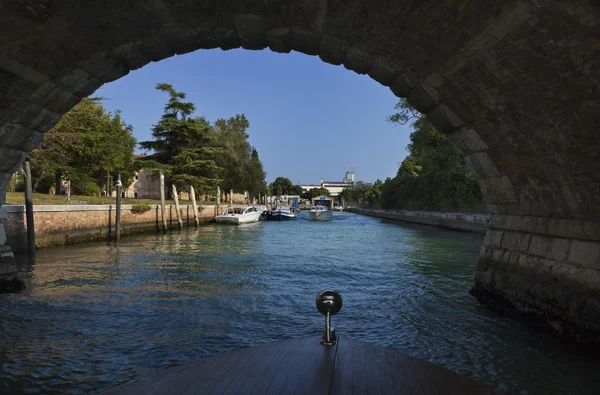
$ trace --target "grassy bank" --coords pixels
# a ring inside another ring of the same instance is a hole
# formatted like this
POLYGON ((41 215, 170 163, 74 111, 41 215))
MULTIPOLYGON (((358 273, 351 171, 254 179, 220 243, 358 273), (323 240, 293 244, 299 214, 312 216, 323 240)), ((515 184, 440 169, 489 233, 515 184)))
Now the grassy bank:
MULTIPOLYGON (((71 200, 66 202, 66 196, 62 195, 54 195, 35 193, 33 195, 33 205, 57 205, 80 204, 102 205, 103 204, 116 204, 116 198, 112 197, 86 196, 71 195, 71 200)), ((20 192, 7 192, 6 205, 24 205, 24 193, 20 192)), ((159 204, 161 200, 157 199, 124 198, 120 201, 124 204, 159 204)), ((191 201, 185 200, 180 200, 180 204, 184 205, 191 204, 191 201)), ((214 204, 214 202, 198 201, 199 204, 214 204)), ((174 204, 174 200, 166 200, 166 205, 174 204)))

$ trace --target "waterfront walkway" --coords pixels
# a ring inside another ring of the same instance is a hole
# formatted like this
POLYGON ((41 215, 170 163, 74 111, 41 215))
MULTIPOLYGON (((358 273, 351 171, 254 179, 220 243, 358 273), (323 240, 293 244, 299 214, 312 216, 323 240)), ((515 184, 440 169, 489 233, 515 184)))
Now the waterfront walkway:
POLYGON ((238 350, 221 355, 214 356, 166 370, 155 377, 128 383, 111 388, 101 394, 278 394, 440 394, 475 394, 493 394, 485 385, 422 360, 405 355, 399 352, 382 348, 340 336, 336 346, 327 347, 320 344, 320 337, 314 336, 272 343, 238 350))

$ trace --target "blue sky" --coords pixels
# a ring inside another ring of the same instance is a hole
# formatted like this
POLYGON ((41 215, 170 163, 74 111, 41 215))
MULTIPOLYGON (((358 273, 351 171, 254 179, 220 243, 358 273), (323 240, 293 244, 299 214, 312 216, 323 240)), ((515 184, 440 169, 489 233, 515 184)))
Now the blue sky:
POLYGON ((212 121, 243 113, 251 123, 249 142, 258 149, 269 182, 278 176, 288 177, 295 183, 319 183, 321 178, 330 181, 341 181, 346 171, 355 165, 356 179, 370 182, 395 175, 399 162, 405 157, 410 131, 408 127, 393 126, 384 119, 392 112, 397 99, 388 88, 365 76, 322 62, 319 58, 299 53, 279 54, 268 51, 239 51, 203 50, 153 63, 99 89, 94 95, 108 98, 102 104, 109 110, 121 109, 123 119, 134 127, 134 135, 140 141, 151 139, 151 128, 160 118, 167 96, 155 90, 156 82, 165 82, 188 94, 188 99, 196 104, 197 113, 212 121))

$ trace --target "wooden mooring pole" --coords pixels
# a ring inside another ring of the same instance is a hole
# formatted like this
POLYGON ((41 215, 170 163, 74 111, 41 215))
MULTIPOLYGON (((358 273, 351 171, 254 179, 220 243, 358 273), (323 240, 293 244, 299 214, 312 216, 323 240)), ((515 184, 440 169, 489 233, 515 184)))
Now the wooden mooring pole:
POLYGON ((173 197, 175 204, 176 212, 178 224, 178 229, 181 231, 183 228, 183 223, 182 221, 180 207, 179 203, 179 199, 176 187, 173 183, 172 188, 173 197))
POLYGON ((117 244, 120 240, 121 226, 121 220, 120 216, 121 212, 121 194, 122 189, 121 174, 118 174, 118 178, 116 186, 117 193, 116 200, 116 211, 115 230, 116 240, 117 244))
POLYGON ((160 189, 161 211, 161 216, 163 232, 166 233, 167 227, 167 223, 165 213, 165 193, 164 178, 164 174, 162 170, 160 172, 160 186, 159 184, 160 189))
POLYGON ((25 198, 27 230, 28 250, 30 256, 34 256, 36 252, 35 235, 34 216, 33 212, 32 189, 31 168, 29 159, 27 158, 24 163, 25 183, 25 198))
POLYGON ((193 186, 190 186, 190 195, 192 203, 193 210, 193 214, 196 228, 200 227, 199 226, 198 209, 197 207, 195 192, 193 186))

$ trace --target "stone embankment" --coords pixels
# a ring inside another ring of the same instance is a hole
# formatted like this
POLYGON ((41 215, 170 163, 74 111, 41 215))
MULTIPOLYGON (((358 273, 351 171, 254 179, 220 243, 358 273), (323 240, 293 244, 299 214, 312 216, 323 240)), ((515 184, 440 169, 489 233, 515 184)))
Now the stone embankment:
POLYGON ((348 209, 351 212, 375 217, 390 220, 407 222, 435 226, 455 230, 473 232, 484 234, 486 233, 486 228, 487 214, 463 213, 452 213, 423 211, 405 210, 388 210, 360 208, 348 209))
MULTIPOLYGON (((39 205, 34 207, 34 219, 36 242, 38 248, 63 245, 96 240, 104 240, 115 237, 115 224, 116 210, 114 205, 39 205)), ((133 205, 123 205, 121 212, 121 235, 157 231, 162 231, 162 218, 159 205, 151 205, 149 210, 139 214, 132 210, 133 205)), ((8 245, 15 251, 27 251, 27 231, 25 205, 3 206, 6 218, 2 221, 5 229, 8 245)), ((178 225, 175 206, 167 205, 165 214, 168 229, 177 229, 178 225)), ((199 215, 202 223, 212 222, 216 214, 216 206, 203 206, 199 215)), ((184 226, 194 226, 193 210, 191 205, 183 205, 181 209, 184 226)))

